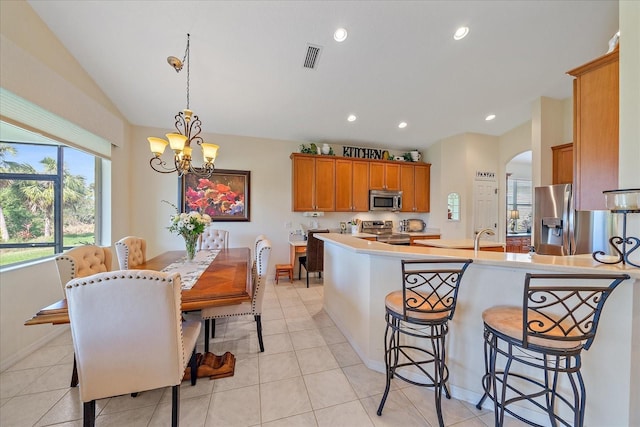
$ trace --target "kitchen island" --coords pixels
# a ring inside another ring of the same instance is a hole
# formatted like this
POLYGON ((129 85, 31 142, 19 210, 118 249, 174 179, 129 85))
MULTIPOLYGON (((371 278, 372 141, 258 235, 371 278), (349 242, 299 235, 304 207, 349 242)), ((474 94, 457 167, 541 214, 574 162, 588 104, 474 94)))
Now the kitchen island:
MULTIPOLYGON (((474 249, 474 239, 426 239, 422 240, 415 240, 415 245, 447 249, 474 249)), ((503 243, 485 240, 479 240, 479 246, 480 250, 487 251, 505 252, 505 244, 503 243)))
MULTIPOLYGON (((384 299, 387 294, 402 287, 400 260, 441 257, 470 258, 474 261, 466 272, 460 289, 456 314, 450 325, 447 348, 452 396, 475 404, 482 395, 481 378, 484 372, 482 311, 491 306, 505 304, 521 306, 525 273, 572 273, 625 272, 632 278, 622 283, 609 298, 603 311, 596 339, 590 350, 583 352, 583 373, 587 389, 586 426, 619 426, 640 425, 640 364, 636 363, 640 354, 640 269, 596 263, 589 255, 565 257, 450 249, 410 246, 395 246, 363 240, 344 235, 328 233, 317 237, 324 241, 324 308, 368 367, 384 373, 384 299)), ((546 415, 530 410, 526 417, 544 424, 548 421, 546 415)), ((420 374, 409 371, 408 376, 420 374)))

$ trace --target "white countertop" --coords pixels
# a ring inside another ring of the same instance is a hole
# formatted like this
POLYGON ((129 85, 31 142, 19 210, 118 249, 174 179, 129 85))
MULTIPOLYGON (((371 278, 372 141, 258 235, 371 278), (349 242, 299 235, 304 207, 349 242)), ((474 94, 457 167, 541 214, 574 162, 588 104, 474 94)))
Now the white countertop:
MULTIPOLYGON (((474 249, 474 239, 425 239, 423 240, 416 240, 415 243, 422 245, 436 247, 440 248, 457 249, 474 249)), ((496 247, 503 247, 506 245, 503 243, 485 240, 479 240, 479 248, 496 247)))
POLYGON ((590 254, 569 256, 561 256, 484 251, 475 251, 471 249, 448 249, 432 247, 392 245, 374 241, 369 241, 353 237, 347 234, 324 233, 316 236, 325 242, 335 244, 357 253, 366 253, 374 255, 381 255, 401 258, 419 255, 464 258, 473 258, 475 263, 502 267, 517 268, 532 270, 537 268, 559 272, 592 273, 619 273, 624 272, 635 278, 640 278, 640 269, 620 264, 607 265, 595 261, 590 254))

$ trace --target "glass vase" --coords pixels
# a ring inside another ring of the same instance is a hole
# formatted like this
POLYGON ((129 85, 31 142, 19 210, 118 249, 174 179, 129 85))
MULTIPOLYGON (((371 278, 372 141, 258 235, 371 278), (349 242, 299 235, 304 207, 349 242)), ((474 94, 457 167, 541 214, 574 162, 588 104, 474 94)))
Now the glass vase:
POLYGON ((194 259, 196 251, 196 246, 198 239, 199 235, 186 235, 188 236, 183 236, 185 241, 187 256, 186 254, 186 259, 187 261, 191 261, 194 259))

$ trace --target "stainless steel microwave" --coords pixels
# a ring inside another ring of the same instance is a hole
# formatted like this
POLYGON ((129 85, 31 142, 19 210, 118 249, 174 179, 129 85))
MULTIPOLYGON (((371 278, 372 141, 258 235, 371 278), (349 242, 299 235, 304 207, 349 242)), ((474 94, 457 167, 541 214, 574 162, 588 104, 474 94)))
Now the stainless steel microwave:
POLYGON ((402 191, 370 190, 369 211, 399 211, 402 207, 402 191))

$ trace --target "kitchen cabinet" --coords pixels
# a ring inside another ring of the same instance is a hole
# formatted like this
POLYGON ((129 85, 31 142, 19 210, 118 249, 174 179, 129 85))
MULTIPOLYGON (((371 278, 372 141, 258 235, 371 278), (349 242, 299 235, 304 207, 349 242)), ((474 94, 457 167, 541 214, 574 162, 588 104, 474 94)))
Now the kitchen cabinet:
POLYGON ((310 155, 292 155, 292 204, 293 211, 335 211, 335 206, 336 162, 334 157, 310 155))
POLYGON ((372 190, 400 190, 400 164, 397 162, 389 162, 381 161, 379 162, 371 162, 369 170, 369 188, 372 190))
POLYGON ((619 154, 618 145, 619 123, 619 47, 613 51, 566 73, 575 77, 574 84, 574 170, 575 180, 574 185, 575 205, 577 210, 606 210, 605 199, 601 191, 618 189, 618 162, 619 154))
POLYGON ((404 195, 403 204, 403 211, 420 213, 429 212, 430 204, 430 163, 424 163, 384 161, 320 155, 292 153, 290 157, 292 161, 292 211, 304 211, 369 212, 369 191, 373 189, 402 190, 404 195))
POLYGON ((573 155, 573 143, 565 144, 551 147, 553 156, 553 167, 552 184, 573 184, 573 162, 574 164, 573 155))
POLYGON ((507 235, 506 240, 506 252, 517 253, 528 253, 531 245, 531 238, 529 235, 525 236, 511 236, 507 235))
POLYGON ((348 158, 337 158, 335 162, 336 166, 335 205, 335 211, 340 212, 365 212, 369 210, 369 162, 360 160, 352 160, 348 158))
POLYGON ((403 193, 403 201, 402 212, 429 212, 430 188, 430 164, 402 164, 400 168, 400 178, 401 182, 400 187, 403 193))

